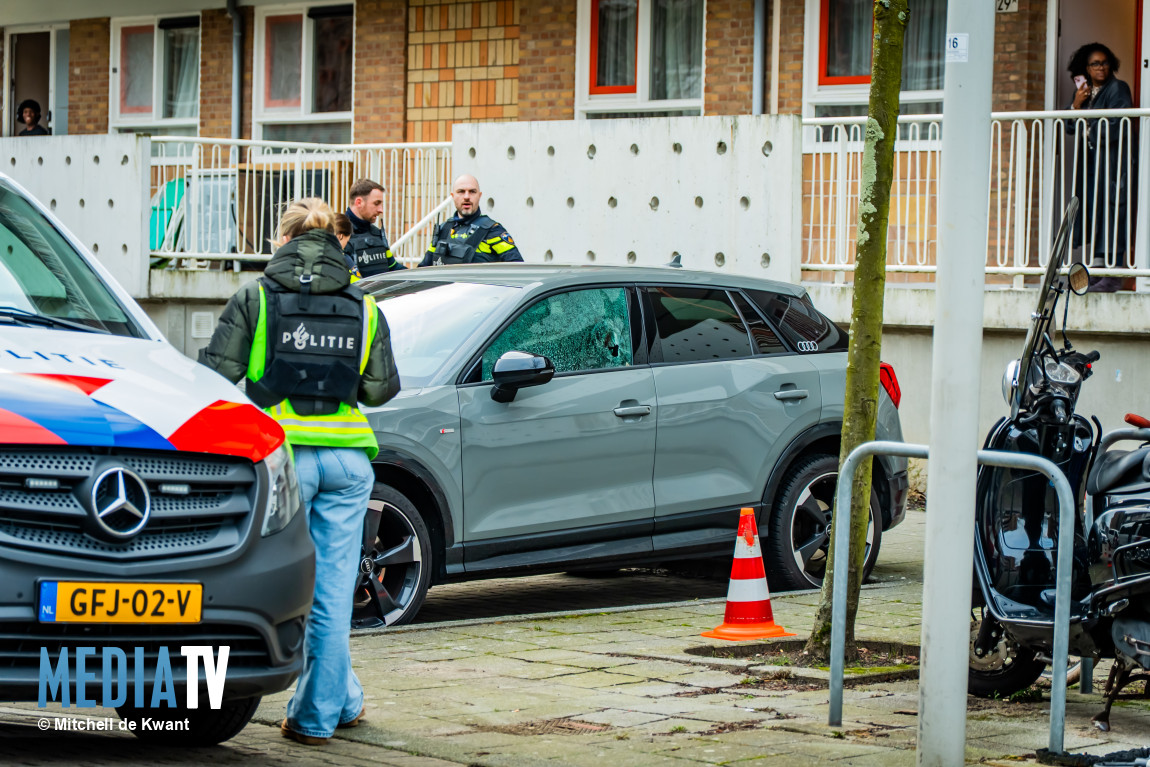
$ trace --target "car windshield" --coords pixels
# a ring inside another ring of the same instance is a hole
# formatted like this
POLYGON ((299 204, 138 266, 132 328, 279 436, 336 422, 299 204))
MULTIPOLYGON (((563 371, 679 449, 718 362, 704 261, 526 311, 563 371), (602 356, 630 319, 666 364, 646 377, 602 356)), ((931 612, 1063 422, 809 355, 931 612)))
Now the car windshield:
POLYGON ((146 336, 84 259, 32 204, 10 188, 0 185, 0 319, 19 324, 87 330, 139 337, 146 336))
POLYGON ((445 363, 449 356, 459 348, 493 310, 519 293, 519 288, 508 286, 459 282, 409 281, 385 282, 372 292, 385 316, 390 330, 390 341, 403 388, 425 386, 445 363))

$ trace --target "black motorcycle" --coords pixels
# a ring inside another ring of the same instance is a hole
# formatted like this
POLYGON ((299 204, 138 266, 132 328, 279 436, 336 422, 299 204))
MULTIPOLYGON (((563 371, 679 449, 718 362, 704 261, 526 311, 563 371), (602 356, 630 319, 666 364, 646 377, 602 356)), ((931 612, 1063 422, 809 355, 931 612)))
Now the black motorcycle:
MULTIPOLYGON (((1107 449, 1119 432, 1104 438, 1098 418, 1087 419, 1076 412, 1078 396, 1100 354, 1075 352, 1065 333, 1069 293, 1084 294, 1090 278, 1085 267, 1075 264, 1065 276, 1057 274, 1068 247, 1068 230, 1078 208, 1077 198, 1070 201, 1055 240, 1021 358, 1008 364, 1002 386, 1011 414, 995 423, 984 444, 987 449, 1035 454, 1049 459, 1064 473, 1076 497, 1071 594, 1069 652, 1080 657, 1115 660, 1105 691, 1105 709, 1093 719, 1100 729, 1109 730, 1109 711, 1121 689, 1150 670, 1150 443, 1130 452, 1107 449), (1053 339, 1056 308, 1064 295, 1060 348, 1053 339)), ((1030 686, 1042 675, 1053 646, 1054 611, 1059 510, 1054 488, 1044 475, 1030 470, 983 466, 978 471, 973 601, 968 682, 969 693, 987 697, 1005 697, 1030 686)), ((1150 421, 1127 415, 1132 426, 1150 426, 1150 421)))

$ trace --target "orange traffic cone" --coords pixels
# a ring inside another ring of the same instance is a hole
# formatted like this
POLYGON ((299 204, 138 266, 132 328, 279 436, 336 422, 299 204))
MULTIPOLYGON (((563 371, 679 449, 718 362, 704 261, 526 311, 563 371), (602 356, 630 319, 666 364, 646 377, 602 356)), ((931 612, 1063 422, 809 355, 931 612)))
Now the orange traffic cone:
POLYGON ((754 514, 752 508, 742 508, 740 514, 732 571, 723 623, 712 631, 704 632, 702 636, 734 641, 795 636, 774 622, 763 561, 760 549, 754 514))

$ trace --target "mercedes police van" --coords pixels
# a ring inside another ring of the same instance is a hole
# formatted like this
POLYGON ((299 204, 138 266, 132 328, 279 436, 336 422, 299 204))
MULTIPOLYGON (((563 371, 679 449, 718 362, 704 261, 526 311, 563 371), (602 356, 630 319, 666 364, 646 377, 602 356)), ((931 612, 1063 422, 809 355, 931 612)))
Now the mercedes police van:
POLYGON ((50 708, 115 707, 125 730, 168 744, 213 744, 234 736, 251 719, 261 696, 287 689, 301 671, 304 624, 313 592, 314 558, 291 461, 281 428, 224 379, 176 351, 133 300, 67 230, 17 184, 0 173, 0 702, 33 701, 50 708))

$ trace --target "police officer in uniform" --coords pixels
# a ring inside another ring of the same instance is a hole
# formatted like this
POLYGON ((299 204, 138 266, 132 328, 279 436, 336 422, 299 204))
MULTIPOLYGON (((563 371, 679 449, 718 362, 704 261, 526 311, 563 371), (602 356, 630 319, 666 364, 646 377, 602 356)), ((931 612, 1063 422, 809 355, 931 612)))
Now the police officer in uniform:
POLYGON ((306 624, 304 668, 280 729, 285 736, 309 746, 326 743, 337 727, 355 726, 363 717, 363 690, 351 667, 349 633, 367 504, 375 487, 371 460, 378 453, 377 439, 357 403, 378 406, 394 396, 400 387, 389 341, 388 325, 372 299, 350 284, 350 275, 333 229, 333 211, 318 198, 307 198, 291 203, 281 218, 279 232, 281 243, 260 280, 247 284, 229 301, 201 361, 234 383, 244 378, 247 395, 280 423, 293 452, 305 512, 317 555, 313 607, 306 624))
POLYGON ((523 262, 522 258, 512 238, 502 225, 480 212, 480 200, 482 196, 477 179, 470 175, 462 175, 453 184, 452 197, 456 207, 456 214, 439 226, 433 235, 432 241, 419 267, 467 263, 506 262, 523 262))
POLYGON ((384 187, 377 182, 364 178, 353 183, 349 190, 350 205, 346 214, 352 225, 352 235, 344 250, 348 257, 349 269, 363 277, 405 268, 392 254, 385 232, 373 223, 382 212, 384 187))

